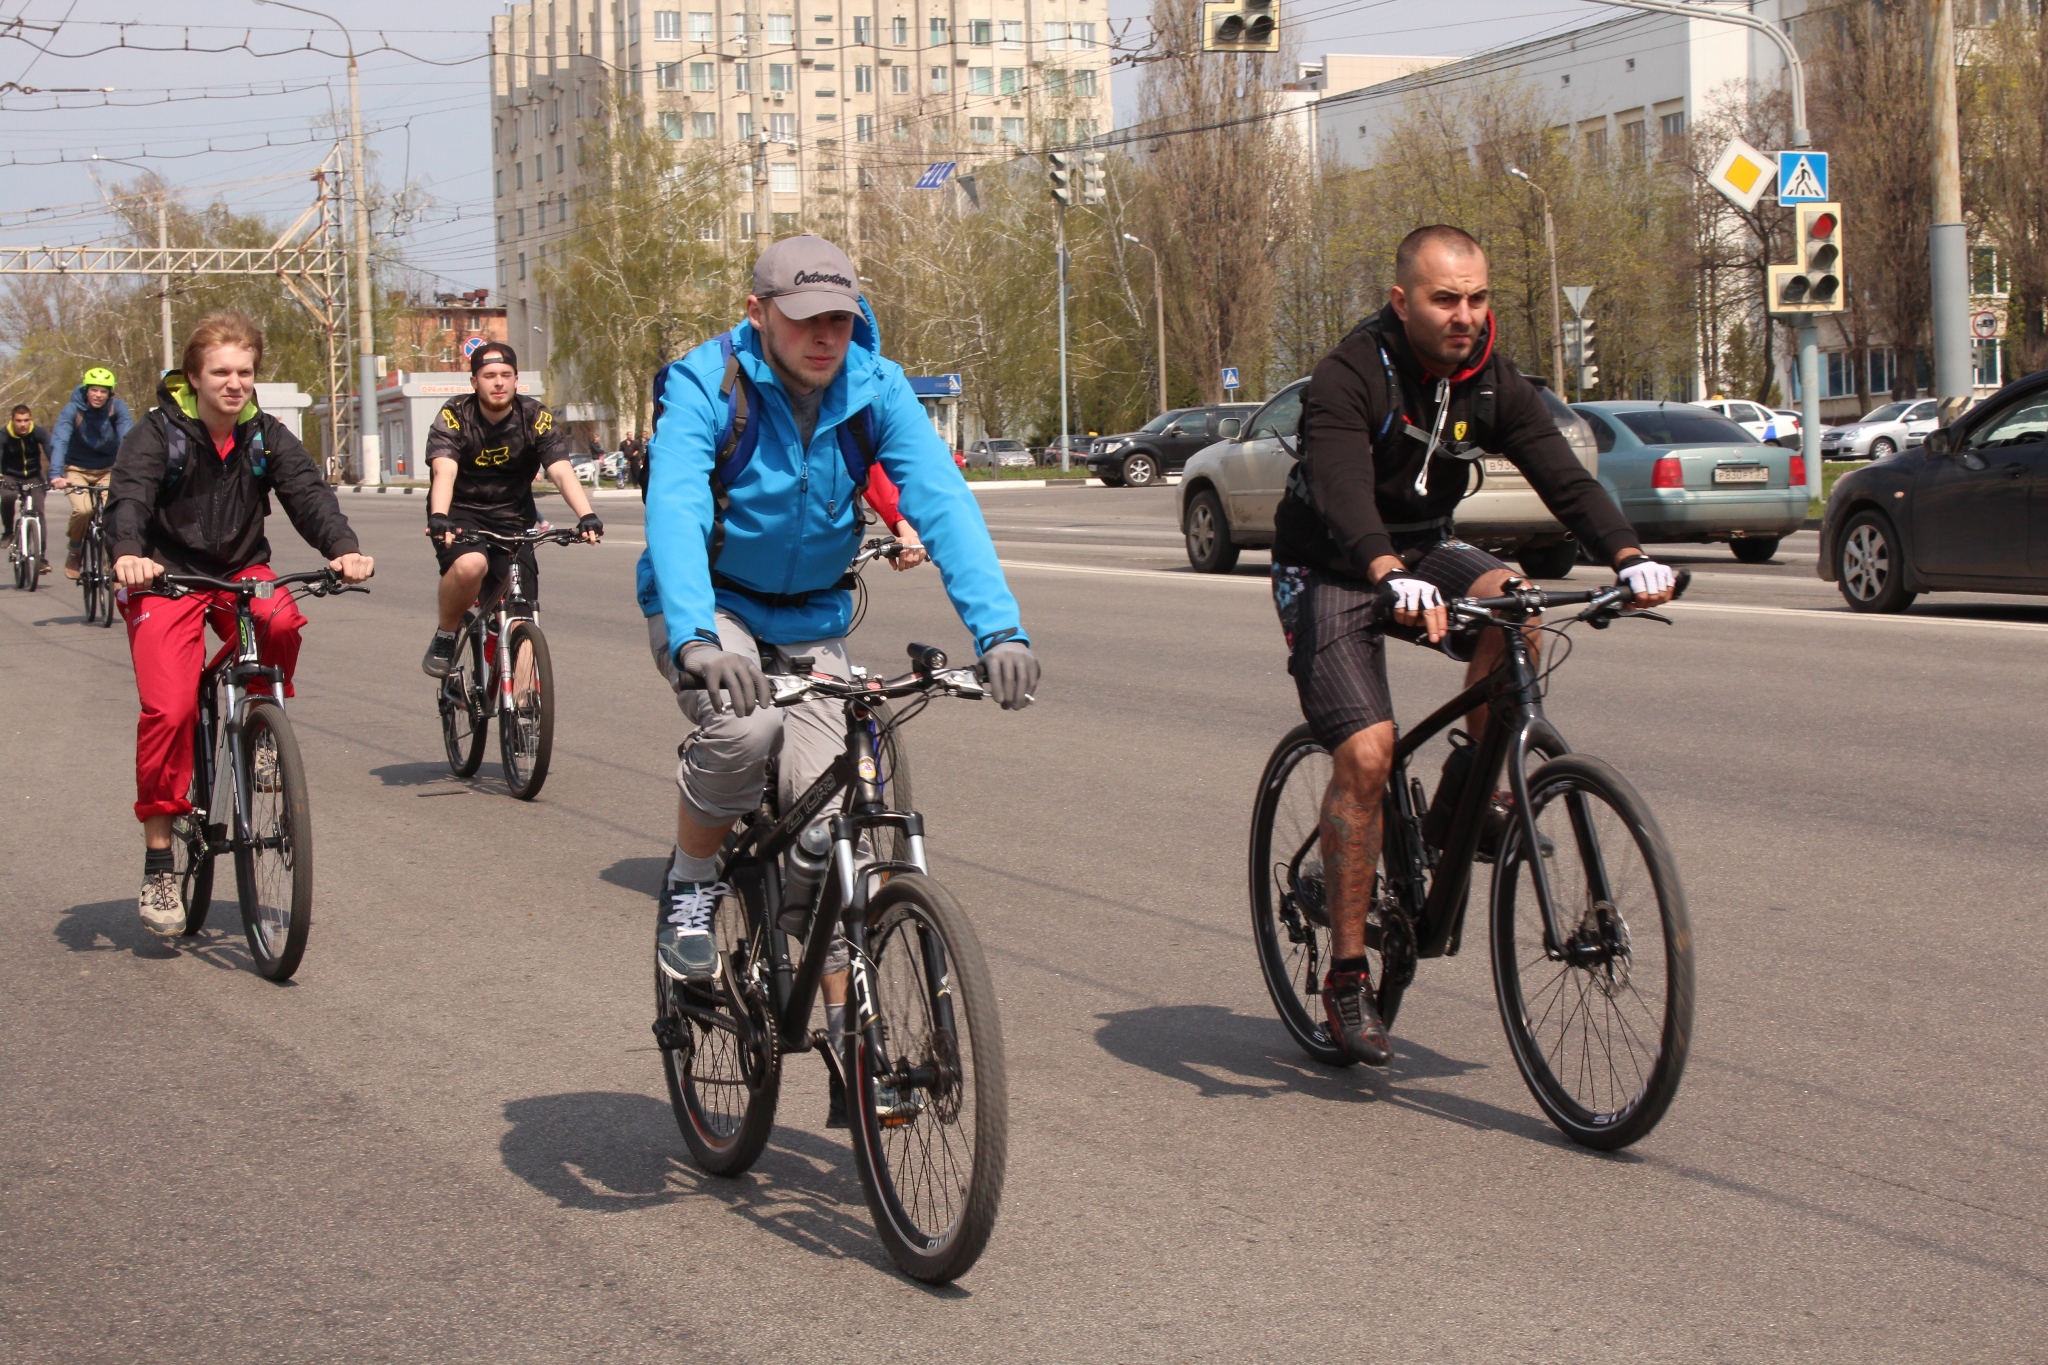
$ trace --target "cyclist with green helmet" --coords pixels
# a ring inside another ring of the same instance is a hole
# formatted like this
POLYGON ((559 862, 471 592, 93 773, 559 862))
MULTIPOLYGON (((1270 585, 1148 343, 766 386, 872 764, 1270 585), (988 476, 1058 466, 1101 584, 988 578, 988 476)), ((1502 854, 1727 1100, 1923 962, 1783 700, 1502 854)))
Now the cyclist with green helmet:
POLYGON ((86 370, 80 385, 60 411, 51 431, 49 466, 51 488, 67 491, 72 508, 67 530, 66 577, 78 579, 83 540, 91 518, 91 499, 83 490, 89 486, 108 487, 120 443, 134 424, 127 406, 114 393, 117 378, 109 368, 98 366, 86 370))

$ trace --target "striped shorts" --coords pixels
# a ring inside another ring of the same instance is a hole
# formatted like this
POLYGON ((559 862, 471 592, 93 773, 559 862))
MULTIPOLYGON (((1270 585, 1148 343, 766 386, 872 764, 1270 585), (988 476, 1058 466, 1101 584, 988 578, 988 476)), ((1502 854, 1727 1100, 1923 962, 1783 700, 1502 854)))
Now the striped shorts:
MULTIPOLYGON (((1289 670, 1295 679, 1301 708, 1318 741, 1332 751, 1353 734, 1394 718, 1385 660, 1385 634, 1407 635, 1399 627, 1383 627, 1372 620, 1376 593, 1356 581, 1333 577, 1316 570, 1275 564, 1272 570, 1274 601, 1290 651, 1289 670)), ((1483 550, 1458 540, 1445 540, 1424 551, 1403 554, 1410 574, 1434 584, 1446 599, 1467 595, 1484 574, 1509 567, 1483 550)))

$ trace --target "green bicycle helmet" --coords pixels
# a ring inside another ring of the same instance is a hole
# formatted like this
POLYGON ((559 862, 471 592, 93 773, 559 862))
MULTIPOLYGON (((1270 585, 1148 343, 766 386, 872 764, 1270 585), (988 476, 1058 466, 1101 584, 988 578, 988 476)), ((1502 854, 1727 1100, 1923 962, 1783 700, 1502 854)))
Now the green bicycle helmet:
POLYGON ((116 378, 113 372, 105 367, 94 367, 85 371, 81 382, 84 387, 104 387, 112 391, 116 386, 116 378))

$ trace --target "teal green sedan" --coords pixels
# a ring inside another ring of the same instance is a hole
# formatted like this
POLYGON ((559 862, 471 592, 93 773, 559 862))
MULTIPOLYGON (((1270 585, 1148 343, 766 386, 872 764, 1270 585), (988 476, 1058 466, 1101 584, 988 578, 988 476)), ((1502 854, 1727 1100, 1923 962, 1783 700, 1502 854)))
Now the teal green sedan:
POLYGON ((1737 559, 1747 563, 1769 562, 1784 536, 1802 528, 1808 505, 1804 461, 1801 454, 1761 442, 1742 427, 1712 411, 1692 404, 1614 401, 1573 405, 1593 430, 1599 454, 1598 476, 1645 542, 1728 543, 1737 559))

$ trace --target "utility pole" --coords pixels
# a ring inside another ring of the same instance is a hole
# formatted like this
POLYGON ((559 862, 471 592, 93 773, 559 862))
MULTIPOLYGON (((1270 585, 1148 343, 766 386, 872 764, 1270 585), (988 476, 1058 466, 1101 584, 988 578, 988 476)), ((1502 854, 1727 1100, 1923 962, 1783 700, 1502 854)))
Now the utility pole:
POLYGON ((765 43, 765 28, 761 0, 746 0, 745 11, 746 34, 744 60, 747 66, 749 119, 751 128, 754 219, 753 242, 757 255, 772 244, 772 200, 769 186, 768 147, 762 92, 765 75, 760 50, 765 43))
POLYGON ((1162 413, 1168 410, 1165 333, 1163 315, 1163 273, 1158 253, 1130 233, 1122 233, 1123 238, 1147 251, 1152 260, 1155 288, 1155 316, 1157 336, 1158 411, 1162 413))
POLYGON ((1069 472, 1071 452, 1068 437, 1070 430, 1068 379, 1067 318, 1068 287, 1067 282, 1068 260, 1064 237, 1065 204, 1061 202, 1056 209, 1056 239, 1058 295, 1060 414, 1061 469, 1063 473, 1069 472))
POLYGON ((1538 193, 1542 200, 1544 221, 1544 236, 1548 260, 1549 280, 1549 299, 1553 353, 1553 390, 1562 401, 1565 391, 1565 365, 1563 332, 1553 215, 1547 192, 1519 168, 1510 166, 1508 174, 1522 180, 1538 193))
POLYGON ((1962 210, 1953 16, 1953 0, 1931 0, 1930 85, 1933 146, 1933 221, 1930 228, 1931 310, 1936 393, 1944 402, 1944 419, 1949 419, 1946 400, 1967 399, 1974 391, 1974 368, 1969 320, 1969 284, 1967 236, 1962 210))

